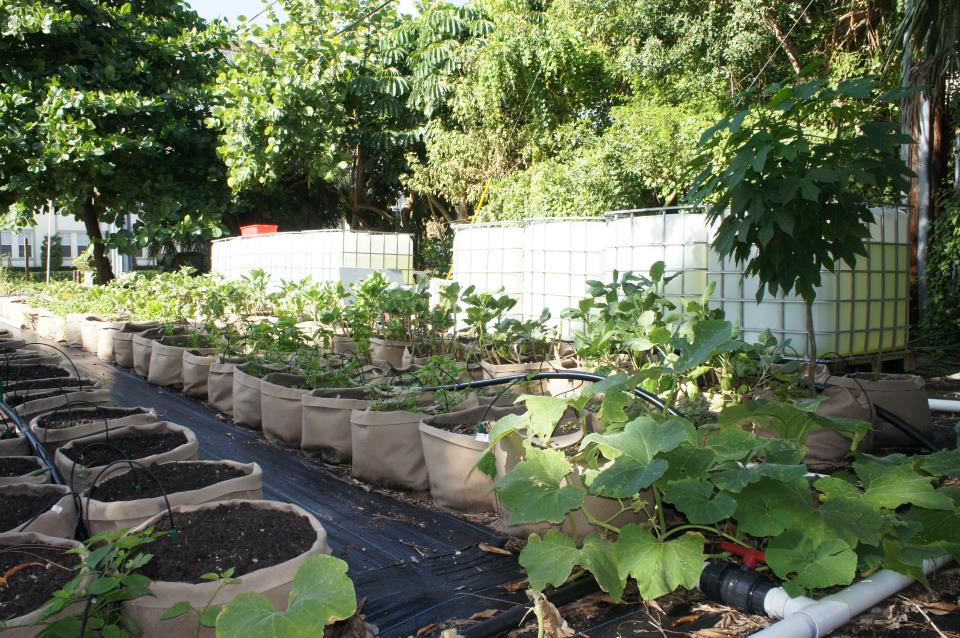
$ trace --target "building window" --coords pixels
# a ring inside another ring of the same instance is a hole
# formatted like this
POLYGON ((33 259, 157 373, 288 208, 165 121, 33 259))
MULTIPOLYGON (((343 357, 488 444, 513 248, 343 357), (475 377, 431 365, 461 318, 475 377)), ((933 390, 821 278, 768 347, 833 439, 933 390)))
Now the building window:
POLYGON ((29 248, 31 258, 36 255, 37 248, 34 244, 32 234, 22 232, 17 235, 17 246, 16 257, 23 260, 26 256, 27 245, 29 248))
POLYGON ((0 255, 12 255, 12 233, 3 230, 0 234, 0 255))
POLYGON ((89 243, 89 239, 86 233, 82 232, 76 232, 76 241, 77 255, 83 252, 87 247, 89 243))
POLYGON ((62 251, 62 255, 65 259, 73 257, 73 233, 62 233, 61 236, 62 251))

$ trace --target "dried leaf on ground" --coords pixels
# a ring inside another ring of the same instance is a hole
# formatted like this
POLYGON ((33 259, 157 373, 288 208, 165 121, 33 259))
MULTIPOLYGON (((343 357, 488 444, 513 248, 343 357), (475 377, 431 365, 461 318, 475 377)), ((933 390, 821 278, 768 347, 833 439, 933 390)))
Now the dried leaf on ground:
POLYGON ((517 581, 500 585, 500 588, 508 592, 514 592, 526 590, 529 586, 529 580, 520 580, 522 581, 517 581))
POLYGON ((508 556, 513 556, 512 552, 506 549, 498 547, 483 543, 478 546, 481 551, 489 553, 508 556))
POLYGON ((543 634, 544 638, 572 638, 576 633, 563 618, 556 606, 551 603, 543 594, 539 592, 533 595, 534 606, 534 611, 539 621, 543 627, 543 634))
POLYGON ((674 620, 670 625, 674 628, 687 623, 695 622, 702 617, 698 614, 691 614, 689 615, 682 616, 674 620))
POLYGON ((429 633, 436 629, 438 627, 437 623, 432 623, 422 627, 417 630, 416 636, 419 637, 429 633))
POLYGON ((481 620, 490 618, 498 614, 500 610, 491 608, 485 610, 479 611, 475 613, 470 616, 470 620, 481 620))

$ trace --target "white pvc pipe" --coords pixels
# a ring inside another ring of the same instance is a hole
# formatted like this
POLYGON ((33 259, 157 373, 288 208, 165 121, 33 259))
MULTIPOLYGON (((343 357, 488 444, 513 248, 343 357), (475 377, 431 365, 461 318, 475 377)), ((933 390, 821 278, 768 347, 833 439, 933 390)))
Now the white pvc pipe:
POLYGON ((960 413, 960 401, 956 400, 936 399, 931 398, 927 400, 931 411, 946 412, 960 413))
MULTIPOLYGON (((767 616, 784 619, 752 635, 752 638, 822 638, 842 626, 861 613, 869 609, 915 582, 913 578, 891 570, 884 569, 836 593, 817 601, 804 597, 791 598, 782 588, 772 589, 765 598, 764 605, 767 616)), ((924 561, 923 570, 925 574, 930 574, 952 560, 949 555, 924 561)))

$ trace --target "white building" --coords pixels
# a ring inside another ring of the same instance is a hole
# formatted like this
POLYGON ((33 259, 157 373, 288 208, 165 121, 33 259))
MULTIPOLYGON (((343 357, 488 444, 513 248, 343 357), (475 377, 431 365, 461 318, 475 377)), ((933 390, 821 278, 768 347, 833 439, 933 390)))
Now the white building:
MULTIPOLYGON (((26 260, 28 267, 44 268, 41 247, 47 235, 59 235, 62 241, 63 267, 73 266, 73 258, 79 255, 90 243, 84 224, 73 217, 49 213, 45 211, 34 216, 35 225, 17 230, 0 230, 0 267, 24 268, 26 260)), ((116 275, 132 270, 133 259, 120 254, 115 249, 108 252, 116 275)), ((135 257, 137 266, 151 265, 154 261, 147 257, 147 250, 139 249, 135 257)), ((101 232, 105 234, 112 229, 111 225, 101 224, 101 232)), ((128 222, 131 226, 136 220, 136 215, 129 215, 128 222)))

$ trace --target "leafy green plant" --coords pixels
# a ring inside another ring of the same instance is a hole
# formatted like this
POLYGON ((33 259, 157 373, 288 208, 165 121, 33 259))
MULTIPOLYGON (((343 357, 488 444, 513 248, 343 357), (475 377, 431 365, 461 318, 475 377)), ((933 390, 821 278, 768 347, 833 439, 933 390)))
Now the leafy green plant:
MULTIPOLYGON (((879 80, 870 77, 846 80, 832 87, 826 78, 789 85, 773 84, 763 92, 767 101, 751 105, 708 129, 701 138, 702 154, 690 165, 699 172, 687 197, 695 204, 709 204, 707 220, 720 224, 712 246, 720 256, 744 265, 744 274, 759 278, 758 301, 767 289, 772 294, 797 292, 806 304, 809 360, 817 361, 812 308, 823 270, 833 271, 840 260, 855 268, 857 255, 867 256, 864 240, 869 237, 868 225, 874 221, 866 201, 896 197, 908 188, 907 178, 911 173, 900 158, 900 145, 913 141, 900 133, 898 122, 876 120, 872 111, 877 103, 891 103, 902 95, 901 90, 878 94, 879 80)), ((813 365, 808 374, 812 391, 813 365)))
MULTIPOLYGON (((958 515, 960 496, 954 488, 937 487, 940 477, 956 475, 960 452, 951 451, 928 457, 856 455, 852 474, 829 477, 807 476, 804 442, 810 433, 827 427, 850 438, 852 448, 869 430, 870 424, 816 415, 814 403, 803 406, 751 400, 719 414, 719 427, 698 430, 685 419, 650 412, 631 419, 621 410, 600 411, 602 430, 588 433, 577 448, 566 452, 549 445, 554 431, 571 402, 549 397, 524 397, 528 412, 499 420, 490 432, 491 449, 506 437, 520 437, 525 458, 495 482, 495 490, 510 513, 510 524, 550 522, 555 527, 543 534, 532 534, 520 557, 535 592, 564 583, 577 568, 590 572, 614 600, 621 600, 628 580, 634 580, 643 599, 654 599, 681 587, 696 587, 706 556, 706 544, 722 539, 766 551, 769 567, 792 595, 850 583, 855 577, 886 565, 922 580, 922 559, 958 551, 954 533, 941 523, 958 515), (613 515, 601 518, 594 514, 597 496, 614 504, 613 515), (566 520, 574 531, 572 536, 558 526, 566 520)), ((477 467, 489 472, 492 468, 487 457, 477 467)), ((616 380, 596 391, 611 392, 616 380)), ((590 401, 583 396, 572 403, 590 401)))
POLYGON ((215 629, 217 625, 217 619, 223 607, 213 604, 223 590, 227 587, 240 584, 242 579, 233 577, 234 568, 229 568, 221 573, 210 572, 202 575, 201 580, 208 582, 216 582, 217 586, 205 604, 199 608, 195 607, 190 601, 179 601, 164 611, 161 617, 161 621, 172 620, 188 614, 194 614, 197 618, 197 624, 194 636, 199 638, 202 628, 215 629))
POLYGON ((347 564, 339 559, 323 554, 312 556, 297 570, 285 612, 277 610, 271 601, 259 593, 246 593, 240 594, 224 605, 216 621, 217 638, 292 638, 296 636, 323 636, 324 628, 334 622, 348 619, 356 613, 357 604, 355 590, 347 574, 347 564))

